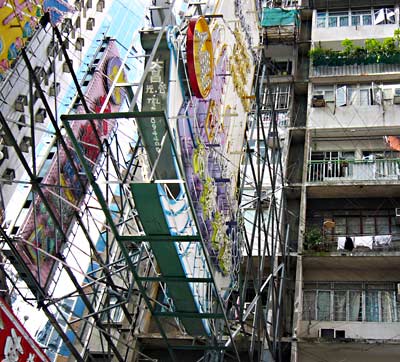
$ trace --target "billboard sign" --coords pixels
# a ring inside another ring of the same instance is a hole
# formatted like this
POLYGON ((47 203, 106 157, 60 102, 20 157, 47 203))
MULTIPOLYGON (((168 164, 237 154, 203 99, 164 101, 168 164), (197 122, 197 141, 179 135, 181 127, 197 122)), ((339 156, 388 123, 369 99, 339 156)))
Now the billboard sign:
MULTIPOLYGON (((17 245, 17 249, 35 279, 44 291, 48 288, 54 267, 66 241, 55 226, 54 220, 50 217, 44 202, 37 194, 35 200, 30 207, 26 218, 18 234, 21 240, 17 245)), ((74 220, 74 215, 79 209, 85 195, 82 185, 87 186, 88 181, 81 164, 69 140, 65 140, 72 156, 72 164, 62 149, 51 158, 50 166, 43 179, 41 189, 58 223, 62 228, 63 233, 68 235, 74 220), (77 175, 74 169, 79 170, 77 175)), ((117 60, 118 52, 114 41, 110 41, 93 75, 84 92, 88 103, 94 112, 98 111, 104 103, 107 94, 105 84, 110 77, 117 72, 121 63, 117 60)), ((70 124, 88 162, 95 167, 100 151, 96 136, 96 132, 101 140, 110 137, 115 121, 105 120, 103 121, 94 121, 95 131, 89 121, 75 121, 70 124)), ((122 89, 118 89, 118 95, 114 95, 106 107, 105 112, 118 112, 126 92, 122 89), (113 99, 118 101, 114 104, 113 99)), ((84 113, 83 107, 78 105, 77 112, 84 113)), ((122 72, 121 81, 126 76, 122 72)))
POLYGON ((190 85, 194 95, 199 98, 207 98, 211 90, 213 78, 213 46, 211 34, 207 22, 203 16, 192 18, 189 23, 189 27, 187 31, 187 62, 190 85))
POLYGON ((18 0, 0 0, 0 81, 4 76, 5 72, 10 69, 13 62, 17 57, 21 50, 33 35, 43 14, 43 10, 49 13, 51 23, 54 25, 61 21, 65 13, 75 10, 67 1, 61 0, 28 0, 24 1, 18 0))
POLYGON ((18 362, 22 361, 33 362, 50 362, 49 358, 48 358, 39 346, 27 331, 15 315, 12 310, 1 297, 0 299, 0 355, 3 357, 2 362, 18 362))

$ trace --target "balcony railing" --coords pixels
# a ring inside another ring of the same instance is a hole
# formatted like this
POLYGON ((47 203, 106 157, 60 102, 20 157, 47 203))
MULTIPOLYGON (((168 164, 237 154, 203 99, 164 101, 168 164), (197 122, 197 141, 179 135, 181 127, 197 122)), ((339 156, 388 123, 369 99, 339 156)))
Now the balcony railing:
POLYGON ((377 159, 373 160, 342 160, 320 161, 309 161, 308 165, 307 176, 308 182, 333 182, 356 181, 397 180, 400 178, 400 159, 377 159))
POLYGON ((374 74, 389 73, 396 73, 400 72, 400 64, 392 64, 377 63, 373 64, 360 64, 344 65, 332 66, 324 65, 316 66, 312 67, 311 74, 312 77, 333 76, 341 76, 364 75, 374 74))
POLYGON ((396 234, 388 235, 350 235, 353 244, 353 248, 347 248, 345 242, 346 236, 335 234, 333 235, 323 235, 323 241, 312 246, 305 244, 305 252, 308 254, 323 252, 341 252, 339 253, 350 252, 354 254, 388 252, 400 252, 400 235, 396 234))

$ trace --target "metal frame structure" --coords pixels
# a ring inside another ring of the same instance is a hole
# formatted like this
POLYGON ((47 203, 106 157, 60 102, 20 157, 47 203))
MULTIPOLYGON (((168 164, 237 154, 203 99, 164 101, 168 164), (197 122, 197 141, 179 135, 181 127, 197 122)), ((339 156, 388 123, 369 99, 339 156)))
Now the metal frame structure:
MULTIPOLYGON (((235 299, 231 299, 231 307, 239 312, 239 317, 230 319, 227 304, 220 298, 212 272, 209 278, 172 278, 160 274, 148 242, 200 242, 209 269, 212 270, 206 246, 200 234, 192 236, 143 235, 129 185, 141 181, 140 170, 145 165, 143 148, 140 137, 126 135, 127 127, 136 128, 135 119, 152 116, 163 118, 168 131, 165 136, 174 144, 165 114, 140 112, 135 109, 142 85, 156 51, 150 55, 138 89, 129 88, 130 112, 92 114, 87 105, 60 32, 54 27, 54 35, 60 46, 86 114, 61 116, 63 127, 58 123, 26 52, 22 48, 22 57, 29 71, 30 105, 35 92, 40 97, 54 129, 57 152, 63 152, 72 161, 71 144, 84 170, 90 187, 83 208, 75 210, 76 229, 68 236, 59 225, 43 189, 54 188, 56 195, 62 185, 43 185, 38 175, 35 150, 35 121, 31 113, 32 161, 26 158, 5 119, 0 113, 0 124, 29 177, 33 195, 39 195, 58 232, 68 245, 55 258, 59 266, 53 280, 62 280, 61 274, 67 275, 74 289, 63 295, 55 293, 56 285, 46 291, 31 277, 28 287, 37 294, 29 297, 21 293, 28 303, 36 301, 63 341, 66 347, 77 361, 90 361, 91 339, 96 339, 104 356, 111 356, 120 362, 142 355, 136 340, 145 307, 152 315, 172 361, 178 361, 176 350, 204 351, 203 361, 243 360, 237 341, 239 334, 245 337, 248 348, 248 360, 264 362, 267 352, 271 361, 282 361, 281 325, 288 250, 285 229, 282 152, 278 134, 275 110, 263 103, 264 94, 269 88, 265 59, 261 59, 255 81, 254 109, 249 114, 245 146, 246 154, 240 188, 242 204, 239 212, 242 218, 248 217, 243 212, 248 206, 244 196, 249 187, 255 190, 254 213, 250 228, 243 225, 242 235, 245 261, 242 272, 243 278, 235 299), (191 314, 174 311, 173 306, 158 301, 153 291, 158 288, 165 293, 165 282, 205 283, 210 286, 213 303, 212 312, 191 314), (164 326, 166 320, 179 326, 177 319, 184 317, 207 319, 216 327, 209 338, 190 340, 190 343, 174 344, 164 326), (95 165, 88 162, 70 126, 70 121, 89 121, 96 136, 96 146, 102 153, 95 165), (91 259, 92 270, 88 272, 68 264, 66 258, 73 257, 73 251, 83 238, 88 246, 86 253, 91 259), (111 120, 121 120, 109 140, 104 140, 97 134, 94 122, 111 120), (66 318, 63 303, 67 298, 79 299, 88 313, 75 316, 71 310, 66 318), (103 236, 106 251, 100 253, 93 238, 93 230, 103 236), (112 321, 111 314, 119 306, 125 318, 123 323, 112 321), (265 206, 264 179, 269 178, 269 206, 265 206), (245 310, 246 294, 250 289, 254 297, 245 310), (258 140, 256 150, 249 142, 254 136, 258 140), (265 113, 270 112, 272 122, 265 123, 265 113), (267 148, 272 144, 264 159, 260 148, 267 148), (110 295, 117 297, 117 304, 110 304, 110 295), (61 320, 68 328, 64 329, 56 315, 61 316, 61 320), (77 273, 83 275, 83 283, 77 277, 77 273), (62 128, 66 130, 69 142, 64 134, 62 128)), ((19 266, 19 273, 24 272, 24 263, 15 247, 16 243, 27 242, 7 233, 2 226, 0 232, 1 241, 8 245, 13 262, 19 266)), ((156 48, 168 24, 167 16, 155 44, 156 48)), ((119 86, 115 80, 111 90, 119 86)), ((189 195, 185 181, 180 179, 189 195)), ((86 187, 81 181, 82 191, 86 187)), ((76 176, 81 173, 75 169, 76 176)))

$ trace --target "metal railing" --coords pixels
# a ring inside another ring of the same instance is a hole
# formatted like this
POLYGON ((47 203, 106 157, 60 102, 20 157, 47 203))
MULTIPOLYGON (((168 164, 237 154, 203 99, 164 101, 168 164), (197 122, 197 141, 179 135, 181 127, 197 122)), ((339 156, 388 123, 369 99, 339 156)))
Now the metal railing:
POLYGON ((307 177, 307 182, 317 182, 336 181, 336 182, 361 180, 365 181, 374 180, 398 180, 400 176, 400 159, 393 159, 357 160, 340 160, 308 161, 307 177))
POLYGON ((315 77, 326 76, 346 76, 366 74, 394 73, 400 72, 400 64, 392 64, 377 63, 373 64, 359 64, 343 65, 333 66, 323 65, 315 66, 311 68, 311 76, 315 77))

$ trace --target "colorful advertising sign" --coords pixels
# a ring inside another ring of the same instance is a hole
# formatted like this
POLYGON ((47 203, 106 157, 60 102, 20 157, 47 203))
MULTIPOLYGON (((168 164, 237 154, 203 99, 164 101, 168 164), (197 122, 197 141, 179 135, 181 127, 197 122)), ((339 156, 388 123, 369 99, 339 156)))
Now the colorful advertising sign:
POLYGON ((10 307, 5 302, 1 297, 0 300, 0 356, 2 356, 2 362, 49 362, 49 359, 30 335, 15 315, 10 307))
MULTIPOLYGON (((47 289, 52 276, 52 272, 57 260, 54 256, 59 256, 65 242, 54 224, 54 220, 50 217, 43 201, 37 195, 35 201, 30 208, 28 215, 18 235, 24 240, 17 247, 26 264, 41 287, 47 289)), ((73 158, 73 165, 62 149, 53 156, 47 173, 42 182, 46 186, 41 188, 54 214, 64 233, 68 234, 73 224, 74 214, 78 211, 85 192, 82 188, 82 184, 87 186, 87 178, 83 172, 83 168, 70 142, 66 140, 73 158), (78 171, 77 175, 74 170, 74 166, 78 171)), ((115 43, 111 41, 105 50, 103 56, 84 93, 89 106, 95 112, 99 110, 104 102, 106 94, 105 83, 119 70, 115 68, 120 66, 117 49, 115 43)), ((89 163, 95 167, 100 151, 100 147, 97 140, 96 132, 101 140, 110 137, 115 121, 106 120, 104 121, 94 121, 95 131, 89 121, 76 121, 71 123, 71 127, 82 148, 83 152, 89 163)), ((119 105, 110 102, 106 107, 106 112, 117 112, 125 96, 125 90, 119 89, 118 96, 114 95, 115 99, 119 99, 119 105)), ((83 106, 78 106, 77 113, 84 113, 83 106)), ((126 76, 122 72, 121 80, 126 76)))
POLYGON ((51 24, 55 24, 62 20, 64 13, 73 11, 74 9, 67 1, 61 0, 0 0, 0 80, 4 77, 4 73, 10 68, 13 62, 17 57, 21 49, 32 36, 38 25, 40 19, 44 12, 49 12, 51 24))
POLYGON ((229 64, 229 46, 223 42, 223 31, 221 27, 215 26, 211 32, 212 42, 215 46, 216 60, 214 67, 214 76, 211 83, 209 95, 206 99, 192 99, 187 110, 183 107, 182 112, 188 113, 188 118, 179 118, 178 123, 179 134, 186 177, 193 202, 194 202, 203 237, 207 244, 212 259, 222 274, 229 275, 235 268, 238 261, 235 257, 238 253, 238 245, 235 239, 236 217, 237 204, 235 198, 235 177, 229 173, 229 156, 225 154, 228 133, 230 128, 230 119, 231 107, 224 104, 223 96, 227 85, 227 76, 229 64))
POLYGON ((210 94, 213 78, 213 70, 214 66, 213 57, 213 44, 209 28, 207 22, 204 17, 200 16, 201 17, 195 17, 190 20, 187 32, 187 62, 190 85, 194 95, 199 98, 205 98, 210 94))

